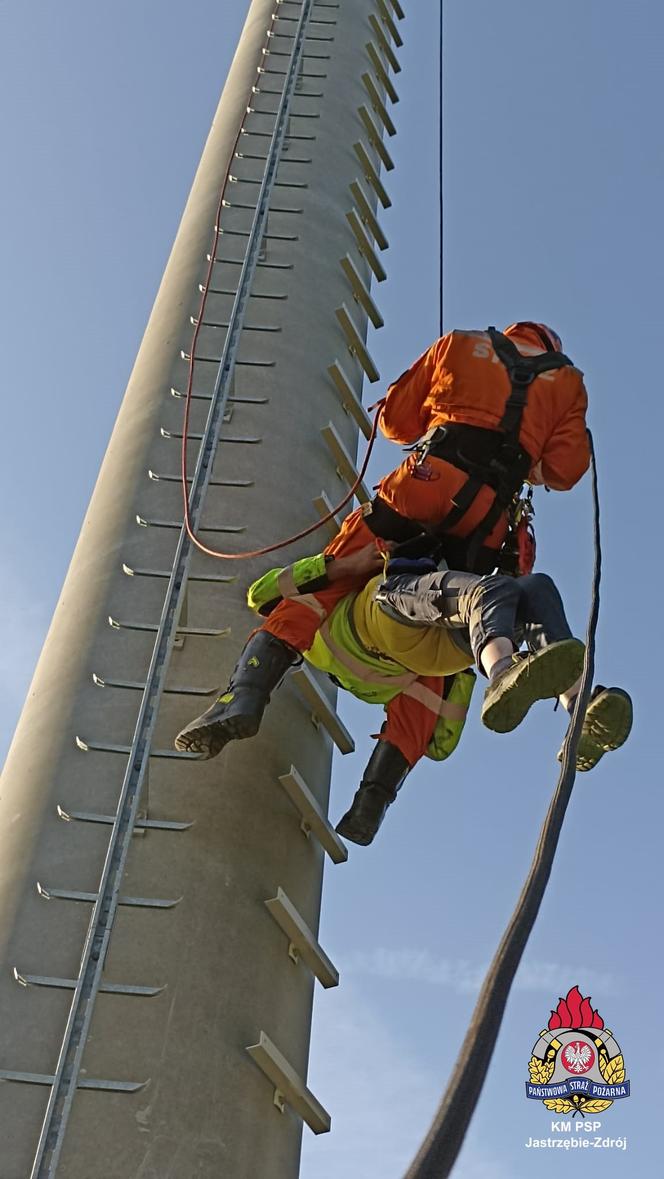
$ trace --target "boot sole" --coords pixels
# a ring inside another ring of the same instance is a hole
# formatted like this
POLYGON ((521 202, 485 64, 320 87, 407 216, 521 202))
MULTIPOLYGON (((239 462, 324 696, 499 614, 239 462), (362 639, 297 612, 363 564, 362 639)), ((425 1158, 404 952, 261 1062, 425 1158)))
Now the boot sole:
POLYGON ((361 846, 367 846, 371 844, 377 831, 368 831, 364 828, 353 827, 351 823, 345 825, 343 817, 336 826, 336 832, 347 840, 361 846))
POLYGON ((556 698, 574 684, 581 674, 583 667, 585 648, 580 640, 570 639, 551 644, 541 652, 523 660, 514 673, 508 672, 511 677, 501 693, 496 696, 489 705, 483 708, 481 719, 485 726, 496 732, 512 732, 522 721, 533 704, 542 699, 556 698))
POLYGON ((239 715, 235 717, 227 717, 219 721, 206 724, 189 726, 180 732, 175 740, 175 748, 182 752, 198 753, 202 761, 216 757, 231 740, 241 740, 255 736, 260 726, 260 720, 253 716, 248 717, 239 715))
MULTIPOLYGON (((578 772, 587 772, 594 768, 605 753, 616 750, 624 744, 630 734, 633 718, 633 708, 631 699, 627 693, 620 689, 612 688, 601 694, 589 704, 582 734, 577 749, 577 758, 576 767, 578 772)), ((561 750, 557 759, 563 759, 561 750)))

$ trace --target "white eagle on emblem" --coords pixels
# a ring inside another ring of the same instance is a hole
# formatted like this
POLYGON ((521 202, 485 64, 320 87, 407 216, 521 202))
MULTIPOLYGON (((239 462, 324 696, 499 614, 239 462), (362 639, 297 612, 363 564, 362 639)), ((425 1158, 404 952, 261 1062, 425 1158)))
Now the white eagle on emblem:
POLYGON ((566 1046, 564 1057, 571 1071, 578 1073, 584 1072, 588 1063, 591 1058, 591 1051, 588 1045, 579 1042, 566 1046))

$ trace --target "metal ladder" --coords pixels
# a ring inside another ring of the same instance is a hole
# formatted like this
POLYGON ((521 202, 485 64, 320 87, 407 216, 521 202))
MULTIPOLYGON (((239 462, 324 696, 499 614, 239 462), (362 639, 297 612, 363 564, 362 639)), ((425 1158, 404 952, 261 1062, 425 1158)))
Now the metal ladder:
MULTIPOLYGON (((120 892, 132 836, 148 829, 184 832, 192 823, 148 818, 146 800, 150 757, 196 760, 196 755, 151 748, 162 693, 211 695, 206 688, 165 687, 173 648, 186 637, 221 636, 224 631, 186 625, 186 594, 189 580, 220 583, 236 580, 231 575, 190 572, 193 547, 181 521, 136 516, 138 526, 180 530, 171 570, 123 566, 125 574, 169 580, 158 625, 108 618, 112 628, 152 631, 156 635, 145 683, 92 674, 95 686, 141 692, 139 712, 130 746, 76 737, 80 750, 120 754, 127 759, 116 815, 57 808, 61 819, 109 825, 111 830, 98 890, 91 893, 37 883, 42 898, 93 904, 77 979, 13 972, 17 983, 74 991, 54 1076, 0 1069, 0 1079, 51 1087, 30 1179, 56 1176, 76 1088, 135 1092, 147 1082, 94 1079, 80 1073, 97 993, 153 997, 163 992, 164 985, 144 986, 107 982, 102 975, 118 905, 170 909, 182 899, 127 896, 120 892)), ((319 114, 292 110, 296 97, 321 98, 322 91, 302 91, 303 81, 326 75, 305 69, 305 58, 330 55, 307 53, 307 43, 334 41, 326 26, 335 26, 336 17, 314 15, 314 10, 338 10, 333 0, 277 0, 274 13, 224 194, 223 207, 249 211, 252 223, 247 231, 217 226, 217 246, 210 261, 210 275, 216 263, 240 268, 237 283, 227 289, 210 283, 202 294, 234 297, 228 320, 192 319, 193 327, 217 328, 225 333, 221 357, 182 351, 182 358, 191 365, 216 364, 213 394, 193 393, 193 399, 210 401, 203 433, 190 432, 187 437, 200 443, 189 498, 192 526, 198 532, 208 487, 248 485, 252 481, 212 479, 212 465, 219 443, 256 444, 257 437, 222 437, 220 432, 234 402, 262 403, 265 399, 234 396, 235 366, 270 363, 237 359, 242 332, 278 333, 279 326, 245 322, 250 298, 282 300, 286 294, 251 291, 257 268, 288 269, 288 263, 267 263, 263 243, 268 240, 295 241, 297 235, 268 232, 268 214, 298 215, 302 209, 271 203, 276 189, 295 191, 307 184, 276 178, 279 164, 311 162, 305 157, 283 152, 287 143, 312 141, 316 136, 291 128, 319 114), (241 258, 218 258, 218 248, 226 237, 246 241, 241 258), (264 160, 262 180, 241 176, 242 160, 264 160), (274 119, 271 131, 256 130, 247 125, 255 114, 274 119), (252 139, 268 139, 266 155, 254 153, 252 139), (277 109, 262 109, 261 95, 274 95, 277 109), (282 7, 298 10, 296 16, 280 12, 282 7)), ((377 42, 366 45, 372 71, 362 75, 372 113, 364 105, 358 110, 369 141, 353 145, 364 177, 384 207, 391 203, 380 179, 380 166, 393 167, 383 141, 381 127, 391 136, 395 130, 386 103, 398 101, 388 69, 399 69, 393 47, 402 44, 392 17, 404 18, 398 0, 377 0, 378 13, 368 18, 377 42)), ((274 1085, 277 1105, 287 1100, 317 1133, 329 1129, 329 1117, 269 1038, 262 1032, 258 1044, 247 1049, 274 1085)), ((282 888, 266 905, 288 938, 290 955, 303 961, 324 986, 337 985, 338 974, 282 888)), ((300 814, 303 833, 313 833, 335 864, 347 859, 347 851, 294 766, 279 781, 300 814)), ((355 205, 347 215, 355 246, 378 280, 386 277, 376 251, 389 245, 359 180, 350 185, 355 205)), ((304 667, 292 676, 317 722, 323 724, 343 753, 354 749, 352 740, 311 672, 304 667)), ((337 359, 327 369, 342 406, 368 438, 371 426, 353 382, 337 359)), ((335 311, 351 356, 372 382, 380 376, 346 304, 335 311)), ((340 262, 353 299, 377 328, 383 319, 350 253, 340 262)), ((331 422, 320 430, 340 478, 350 484, 356 476, 353 461, 331 422)), ((153 481, 178 482, 180 476, 148 471, 153 481)), ((242 528, 226 524, 202 531, 239 533, 242 528)), ((315 502, 322 515, 330 507, 324 492, 315 502)), ((164 440, 181 439, 181 433, 161 427, 164 440)), ((357 498, 365 500, 369 493, 360 486, 357 498)), ((172 389, 173 397, 183 398, 182 390, 172 389)))

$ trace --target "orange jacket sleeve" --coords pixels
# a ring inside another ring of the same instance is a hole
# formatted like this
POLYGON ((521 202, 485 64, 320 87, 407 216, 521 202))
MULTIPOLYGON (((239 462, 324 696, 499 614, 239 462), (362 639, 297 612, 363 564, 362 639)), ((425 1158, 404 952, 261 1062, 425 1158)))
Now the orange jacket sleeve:
POLYGON ((428 413, 425 403, 437 378, 441 357, 448 337, 443 337, 426 350, 404 374, 388 388, 380 424, 381 431, 387 439, 402 445, 408 445, 418 440, 428 429, 428 413))
POLYGON ((588 468, 590 460, 590 456, 586 425, 587 395, 583 382, 579 376, 578 387, 575 397, 565 414, 559 421, 546 443, 541 458, 541 471, 542 481, 554 490, 565 491, 571 489, 580 479, 588 468))

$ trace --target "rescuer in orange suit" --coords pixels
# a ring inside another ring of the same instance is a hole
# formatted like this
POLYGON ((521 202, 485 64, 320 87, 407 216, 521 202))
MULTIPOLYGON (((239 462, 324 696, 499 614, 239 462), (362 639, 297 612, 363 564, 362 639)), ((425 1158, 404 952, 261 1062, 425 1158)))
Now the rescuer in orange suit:
POLYGON ((524 321, 510 325, 504 332, 454 330, 436 341, 388 390, 380 408, 380 428, 387 439, 414 448, 408 458, 380 481, 374 500, 351 513, 325 552, 328 570, 308 584, 288 587, 286 569, 281 602, 260 629, 250 636, 232 676, 228 691, 178 737, 183 747, 196 739, 197 724, 225 741, 255 735, 271 693, 286 672, 312 644, 317 629, 342 597, 363 587, 367 576, 335 578, 331 566, 336 557, 349 557, 375 538, 419 554, 434 550, 451 568, 481 573, 493 571, 508 528, 508 508, 524 481, 562 491, 572 488, 590 465, 585 419, 587 399, 582 374, 563 353, 560 337, 546 325, 524 321))

